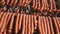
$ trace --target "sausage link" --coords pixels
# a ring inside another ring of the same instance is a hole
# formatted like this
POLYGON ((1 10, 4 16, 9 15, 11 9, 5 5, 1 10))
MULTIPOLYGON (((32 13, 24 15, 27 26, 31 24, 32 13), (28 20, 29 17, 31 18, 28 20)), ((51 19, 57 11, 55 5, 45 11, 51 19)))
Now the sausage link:
POLYGON ((35 6, 35 0, 33 0, 33 3, 32 8, 36 7, 35 6))
POLYGON ((49 18, 49 22, 51 30, 51 34, 54 34, 54 31, 52 22, 52 18, 51 17, 47 17, 49 18))
POLYGON ((53 9, 53 0, 50 0, 50 11, 54 10, 53 9))
POLYGON ((5 22, 2 22, 3 24, 1 28, 1 32, 3 32, 6 26, 7 22, 7 18, 9 14, 10 13, 7 13, 5 19, 3 21, 5 22))
POLYGON ((23 14, 20 14, 19 23, 19 31, 21 28, 22 22, 23 14))
POLYGON ((60 17, 58 17, 56 18, 59 29, 60 29, 60 19, 59 21, 60 17))
POLYGON ((27 30, 28 26, 28 15, 26 15, 26 26, 25 31, 26 29, 25 34, 27 34, 28 30, 27 32, 28 28, 27 30))
POLYGON ((2 34, 2 32, 0 32, 0 34, 2 34))
POLYGON ((24 14, 23 19, 23 25, 22 30, 22 34, 25 34, 25 19, 26 15, 24 13, 23 16, 24 14))
POLYGON ((35 0, 35 8, 33 9, 37 9, 38 1, 39 0, 35 0))
POLYGON ((34 33, 34 20, 33 22, 34 18, 33 20, 33 15, 31 15, 31 21, 32 25, 31 23, 32 27, 32 34, 34 33))
POLYGON ((49 10, 48 0, 45 0, 45 10, 49 10))
POLYGON ((1 0, 0 4, 3 5, 5 5, 5 1, 3 0, 1 0))
POLYGON ((7 1, 6 4, 8 5, 10 1, 11 0, 5 0, 7 1))
POLYGON ((19 29, 18 28, 19 19, 19 15, 18 13, 16 20, 15 29, 15 33, 17 34, 19 29))
POLYGON ((23 0, 20 0, 19 4, 17 5, 22 6, 22 4, 23 0))
POLYGON ((40 0, 38 0, 38 9, 39 11, 41 7, 41 3, 40 0))
POLYGON ((44 28, 43 19, 41 15, 41 21, 42 19, 41 23, 42 21, 42 30, 43 34, 45 34, 44 28))
POLYGON ((44 10, 44 4, 45 4, 44 0, 42 0, 42 6, 40 11, 44 10))
POLYGON ((51 34, 49 22, 48 17, 46 17, 47 27, 47 34, 51 34))
POLYGON ((4 21, 3 20, 5 19, 6 13, 4 13, 0 22, 0 28, 1 28, 4 21))
POLYGON ((32 0, 26 0, 26 2, 25 6, 27 6, 30 2, 32 0))
POLYGON ((56 11, 57 10, 55 0, 53 0, 53 10, 56 11))
POLYGON ((59 31, 57 23, 55 18, 53 16, 54 24, 54 25, 56 29, 56 34, 59 34, 59 31))
POLYGON ((15 14, 12 14, 11 21, 10 22, 9 29, 8 30, 9 34, 12 32, 13 23, 15 14))
POLYGON ((3 12, 1 12, 0 15, 0 20, 2 18, 3 12))
POLYGON ((35 29, 37 29, 37 22, 36 18, 37 18, 35 14, 33 17, 34 21, 33 19, 34 23, 35 29))
POLYGON ((43 19, 44 26, 45 34, 47 34, 47 25, 45 17, 44 16, 42 17, 43 19))
POLYGON ((12 6, 14 2, 14 0, 11 0, 10 6, 12 6))
POLYGON ((8 34, 6 32, 6 28, 3 33, 4 34, 8 34))
POLYGON ((7 23, 6 28, 7 26, 9 21, 12 15, 12 13, 9 13, 8 20, 7 18, 7 22, 6 25, 7 23))
POLYGON ((38 24, 39 34, 43 34, 42 29, 42 24, 41 26, 42 21, 41 23, 41 17, 39 15, 38 20, 38 24))
POLYGON ((31 21, 30 15, 27 17, 29 17, 28 20, 28 34, 31 34, 31 23, 30 25, 31 21))

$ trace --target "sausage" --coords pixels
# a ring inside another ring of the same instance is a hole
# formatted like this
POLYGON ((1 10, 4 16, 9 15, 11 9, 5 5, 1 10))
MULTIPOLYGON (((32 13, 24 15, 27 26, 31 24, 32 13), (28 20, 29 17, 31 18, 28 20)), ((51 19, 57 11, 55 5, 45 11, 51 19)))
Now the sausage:
POLYGON ((53 0, 50 0, 50 13, 53 9, 53 0))
POLYGON ((47 34, 47 26, 46 19, 44 16, 42 17, 43 19, 44 26, 45 34, 47 34))
POLYGON ((21 28, 22 24, 23 14, 20 14, 19 23, 19 31, 21 28))
POLYGON ((40 0, 38 0, 37 4, 38 2, 38 9, 39 11, 41 7, 41 3, 40 0))
POLYGON ((25 20, 26 14, 23 14, 23 25, 22 30, 22 34, 25 34, 25 20))
POLYGON ((12 14, 11 20, 9 25, 9 29, 8 30, 9 34, 12 32, 13 23, 15 14, 16 13, 12 14))
POLYGON ((14 0, 11 0, 10 6, 12 6, 14 2, 14 0))
POLYGON ((37 7, 38 3, 38 0, 35 0, 35 8, 33 9, 37 9, 38 5, 37 7))
POLYGON ((25 30, 25 34, 27 34, 28 30, 27 32, 28 28, 28 15, 26 15, 26 25, 24 26, 26 26, 25 30))
POLYGON ((3 33, 3 34, 7 34, 6 31, 8 30, 5 29, 3 33))
POLYGON ((17 5, 22 6, 22 4, 23 0, 20 0, 19 4, 17 5))
POLYGON ((57 10, 55 0, 53 0, 53 10, 56 11, 57 10))
POLYGON ((26 0, 26 4, 23 6, 27 6, 31 1, 32 0, 26 0))
POLYGON ((48 0, 45 0, 45 10, 49 10, 48 0))
POLYGON ((53 17, 52 17, 54 21, 54 25, 56 29, 56 34, 59 34, 59 31, 57 23, 55 18, 53 17))
POLYGON ((29 17, 28 20, 29 18, 28 23, 28 34, 31 34, 31 23, 30 25, 31 21, 30 15, 27 17, 29 17))
POLYGON ((34 21, 33 19, 34 23, 35 29, 37 29, 37 22, 36 18, 37 18, 35 14, 33 17, 34 21))
POLYGON ((36 7, 35 6, 35 2, 36 4, 35 0, 33 0, 33 3, 32 8, 36 7))
POLYGON ((0 15, 0 20, 2 18, 3 12, 1 12, 0 15))
POLYGON ((56 20, 59 28, 60 30, 60 17, 56 17, 56 20))
POLYGON ((15 27, 15 33, 17 34, 19 29, 18 29, 19 17, 21 15, 17 14, 16 22, 15 27))
POLYGON ((55 17, 57 26, 58 30, 58 34, 60 33, 59 30, 59 22, 58 17, 55 17))
POLYGON ((34 22, 33 15, 31 15, 31 20, 32 30, 32 34, 33 34, 35 29, 34 28, 34 22))
POLYGON ((0 34, 2 34, 2 32, 0 32, 0 34))
POLYGON ((2 22, 3 24, 1 28, 1 32, 3 32, 6 26, 7 20, 7 16, 8 18, 9 13, 7 13, 5 19, 3 21, 5 22, 2 22))
POLYGON ((42 24, 41 20, 41 16, 38 16, 38 20, 37 27, 38 25, 39 34, 43 34, 42 29, 42 27, 41 22, 42 24))
POLYGON ((3 20, 5 19, 6 13, 4 13, 0 22, 0 28, 1 28, 4 21, 3 20))
POLYGON ((19 0, 14 0, 14 1, 13 5, 14 3, 13 8, 15 8, 18 1, 19 0))
POLYGON ((40 11, 44 10, 44 4, 45 4, 44 0, 42 0, 42 6, 40 11))
POLYGON ((42 33, 45 34, 44 27, 43 19, 41 15, 41 20, 42 24, 41 22, 42 26, 42 33))
POLYGON ((8 5, 11 0, 7 0, 6 4, 8 5))
POLYGON ((6 25, 7 23, 6 28, 7 26, 9 21, 12 15, 12 13, 9 13, 8 20, 7 18, 7 22, 6 25))
POLYGON ((3 5, 5 5, 5 1, 3 0, 1 0, 0 4, 3 5))
POLYGON ((46 17, 47 27, 47 34, 51 34, 50 26, 49 22, 48 17, 46 17))
POLYGON ((52 25, 53 21, 52 23, 52 18, 48 16, 49 20, 49 22, 51 30, 51 34, 54 34, 53 23, 52 25))

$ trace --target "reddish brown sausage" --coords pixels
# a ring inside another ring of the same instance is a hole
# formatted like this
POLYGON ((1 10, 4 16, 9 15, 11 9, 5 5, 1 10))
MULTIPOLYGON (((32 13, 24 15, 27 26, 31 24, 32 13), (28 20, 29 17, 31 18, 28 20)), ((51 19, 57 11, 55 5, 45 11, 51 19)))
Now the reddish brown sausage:
POLYGON ((54 10, 53 9, 53 0, 50 0, 50 4, 49 8, 50 6, 50 11, 54 10))
POLYGON ((33 0, 33 3, 32 8, 36 7, 35 6, 35 0, 33 0))
POLYGON ((34 33, 34 20, 33 22, 34 18, 33 20, 33 15, 31 15, 31 20, 32 30, 32 34, 34 33))
POLYGON ((19 0, 21 1, 17 4, 20 6, 22 6, 22 4, 23 0, 19 0))
POLYGON ((42 6, 40 11, 44 10, 44 3, 45 5, 44 0, 42 0, 42 6))
POLYGON ((1 28, 1 32, 3 32, 6 26, 7 22, 7 18, 9 14, 10 13, 7 13, 5 18, 2 23, 3 23, 2 27, 1 28))
POLYGON ((29 17, 28 20, 29 18, 28 23, 28 34, 31 34, 31 23, 30 25, 31 21, 30 14, 29 17))
POLYGON ((17 34, 19 29, 18 28, 19 18, 19 14, 17 14, 16 22, 15 27, 15 33, 17 34))
POLYGON ((53 0, 53 10, 56 11, 57 10, 56 5, 56 4, 55 0, 53 0))
POLYGON ((2 18, 3 12, 1 12, 0 15, 0 20, 2 18))
POLYGON ((28 15, 26 15, 26 23, 25 34, 27 34, 28 30, 28 15))
POLYGON ((46 17, 47 25, 47 34, 51 34, 49 22, 48 17, 46 17))
POLYGON ((51 30, 51 34, 54 34, 53 23, 52 25, 53 21, 52 23, 52 18, 51 17, 47 17, 49 18, 49 22, 51 30))
POLYGON ((39 34, 43 34, 42 29, 41 21, 41 17, 39 15, 38 20, 38 24, 39 34))
POLYGON ((0 22, 0 28, 1 28, 4 21, 3 20, 5 19, 6 13, 4 13, 0 22))
POLYGON ((37 19, 36 15, 33 15, 33 17, 34 21, 33 19, 34 23, 35 29, 37 29, 37 22, 36 17, 37 19))
POLYGON ((44 26, 45 34, 47 34, 47 25, 45 17, 44 16, 42 17, 43 19, 44 26))
POLYGON ((42 26, 42 33, 45 34, 44 27, 43 19, 41 15, 41 20, 42 24, 41 22, 42 26))
POLYGON ((21 28, 23 16, 23 14, 20 14, 19 23, 19 31, 21 28))
POLYGON ((57 23, 55 18, 53 16, 54 24, 54 25, 56 29, 56 34, 59 34, 59 31, 57 23))
POLYGON ((8 29, 9 34, 12 32, 13 23, 15 14, 12 14, 11 20, 9 26, 9 31, 8 29))
POLYGON ((23 25, 22 30, 22 34, 25 34, 25 20, 26 14, 23 14, 23 25))
POLYGON ((38 9, 39 11, 41 7, 41 3, 40 0, 38 0, 38 9))

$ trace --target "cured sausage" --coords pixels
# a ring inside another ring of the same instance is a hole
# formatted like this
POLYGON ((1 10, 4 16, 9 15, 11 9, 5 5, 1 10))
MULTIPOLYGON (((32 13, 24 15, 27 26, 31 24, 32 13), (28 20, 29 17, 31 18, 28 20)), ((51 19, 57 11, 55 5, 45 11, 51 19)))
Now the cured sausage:
POLYGON ((37 22, 38 26, 37 24, 39 30, 39 34, 43 34, 42 29, 42 24, 41 26, 42 21, 41 23, 41 17, 39 15, 38 20, 38 24, 37 22))
POLYGON ((1 28, 1 32, 3 32, 6 26, 7 22, 7 18, 9 14, 10 13, 7 13, 5 18, 2 23, 3 23, 2 27, 1 28))
POLYGON ((52 17, 54 21, 54 25, 56 29, 56 34, 59 34, 59 31, 57 23, 55 18, 53 17, 52 17))
POLYGON ((26 14, 23 14, 23 25, 22 30, 22 34, 25 34, 25 20, 26 14))
POLYGON ((12 32, 13 23, 15 14, 16 13, 12 14, 11 20, 9 25, 9 29, 8 30, 9 34, 13 33, 12 32))
POLYGON ((17 14, 16 22, 15 27, 15 33, 17 34, 19 29, 18 29, 19 17, 21 15, 17 14))

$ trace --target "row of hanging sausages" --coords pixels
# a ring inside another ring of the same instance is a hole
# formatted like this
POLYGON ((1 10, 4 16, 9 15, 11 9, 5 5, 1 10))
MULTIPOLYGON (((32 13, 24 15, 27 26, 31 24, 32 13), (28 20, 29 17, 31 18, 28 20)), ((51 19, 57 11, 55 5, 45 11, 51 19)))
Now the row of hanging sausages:
POLYGON ((39 30, 39 34, 60 34, 60 17, 56 17, 44 16, 38 16, 37 18, 37 15, 32 15, 22 14, 14 13, 4 12, 0 12, 0 34, 13 34, 11 33, 18 34, 33 34, 37 28, 39 30), (20 32, 21 31, 21 33, 17 33, 20 32), (38 17, 38 21, 37 19, 38 17), (20 30, 20 31, 19 32, 19 30, 20 30))
POLYGON ((38 19, 39 17, 38 22, 38 26, 40 34, 60 34, 60 26, 58 25, 59 21, 59 19, 58 21, 59 17, 54 17, 50 18, 52 17, 47 16, 49 17, 39 16, 38 19), (54 22, 52 22, 52 18, 53 19, 54 22))
POLYGON ((41 11, 46 10, 51 12, 53 9, 53 11, 57 11, 57 7, 56 4, 57 4, 55 0, 2 0, 0 2, 1 5, 9 5, 14 8, 17 6, 21 6, 26 7, 29 5, 33 8, 38 10, 41 11), (31 3, 32 5, 29 4, 31 3), (30 2, 32 1, 32 3, 30 2))

